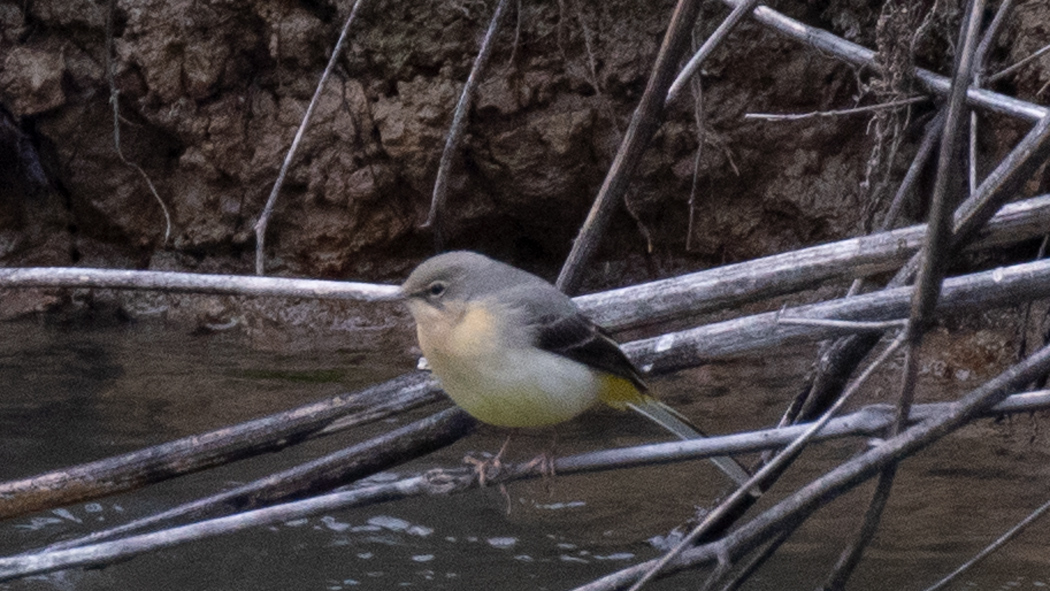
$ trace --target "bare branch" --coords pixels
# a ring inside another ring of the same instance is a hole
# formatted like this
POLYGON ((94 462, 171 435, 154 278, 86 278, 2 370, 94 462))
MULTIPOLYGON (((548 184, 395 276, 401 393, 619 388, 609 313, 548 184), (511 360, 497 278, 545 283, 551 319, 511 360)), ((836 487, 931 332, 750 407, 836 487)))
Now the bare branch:
POLYGON ((732 33, 743 17, 750 13, 758 3, 759 0, 744 0, 739 4, 735 5, 730 13, 697 51, 676 78, 669 88, 664 106, 674 103, 685 88, 690 79, 694 76, 706 59, 720 43, 732 33))
POLYGON ((994 83, 1011 74, 1033 61, 1050 52, 1050 43, 1025 58, 993 75, 988 78, 988 83, 994 83))
POLYGON ((424 228, 433 228, 437 246, 440 251, 442 242, 441 229, 441 220, 447 195, 447 184, 454 158, 457 153, 463 134, 475 92, 494 49, 496 34, 511 1, 500 0, 491 19, 480 49, 467 80, 460 95, 442 154, 432 196, 431 205, 427 219, 423 225, 424 228))
POLYGON ((265 236, 269 220, 288 171, 296 153, 300 142, 309 124, 314 110, 324 89, 326 82, 343 50, 347 39, 349 30, 359 10, 367 0, 356 0, 352 9, 344 24, 339 37, 299 126, 282 165, 277 178, 261 214, 254 227, 256 238, 256 275, 264 275, 265 253, 265 236))
POLYGON ((689 42, 691 28, 698 14, 700 2, 696 0, 679 0, 673 14, 644 93, 634 113, 617 155, 606 176, 602 186, 563 266, 556 284, 563 292, 571 294, 581 282, 583 271, 590 259, 616 207, 623 198, 629 185, 630 177, 646 146, 659 126, 667 90, 673 79, 674 71, 689 42))
POLYGON ((0 288, 49 287, 154 290, 178 293, 249 296, 297 297, 321 299, 340 299, 372 302, 391 301, 400 298, 398 286, 365 283, 269 277, 103 269, 48 267, 33 268, 0 268, 0 288))
POLYGON ((794 121, 812 118, 847 116, 857 114, 862 114, 885 109, 891 109, 929 101, 929 97, 921 96, 855 108, 827 111, 820 111, 798 114, 746 113, 743 118, 747 120, 782 121, 794 121))
POLYGON ((972 558, 935 584, 927 587, 925 591, 936 591, 942 588, 985 558, 993 553, 1033 523, 1050 509, 1050 501, 1048 501, 1027 516, 1021 521, 972 558))

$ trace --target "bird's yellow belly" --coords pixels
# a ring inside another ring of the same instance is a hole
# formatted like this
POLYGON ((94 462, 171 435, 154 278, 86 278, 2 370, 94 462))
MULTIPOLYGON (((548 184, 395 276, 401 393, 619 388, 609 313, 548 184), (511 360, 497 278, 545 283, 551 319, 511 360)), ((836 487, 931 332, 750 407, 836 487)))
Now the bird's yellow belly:
POLYGON ((600 380, 587 366, 538 349, 504 349, 491 355, 469 359, 460 358, 456 364, 439 358, 429 359, 432 368, 450 397, 460 406, 477 419, 490 424, 508 427, 532 427, 550 425, 566 421, 576 416, 594 404, 598 398, 600 380))
POLYGON ((569 420, 593 405, 598 398, 602 382, 598 374, 583 364, 515 340, 498 329, 499 318, 482 306, 468 306, 456 324, 427 323, 428 331, 419 325, 419 342, 431 368, 452 400, 477 419, 493 425, 509 427, 532 427, 550 425, 569 420))

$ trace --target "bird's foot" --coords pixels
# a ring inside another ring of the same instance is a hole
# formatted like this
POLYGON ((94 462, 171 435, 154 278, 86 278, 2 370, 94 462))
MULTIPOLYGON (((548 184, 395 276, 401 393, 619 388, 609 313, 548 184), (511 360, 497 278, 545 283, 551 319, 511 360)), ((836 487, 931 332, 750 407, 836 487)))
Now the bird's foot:
POLYGON ((544 452, 532 459, 524 465, 526 471, 538 470, 544 479, 555 477, 555 456, 549 452, 544 452))
POLYGON ((532 459, 523 466, 526 472, 539 471, 545 489, 548 495, 554 494, 552 484, 556 475, 554 462, 555 458, 554 453, 544 452, 532 459))
POLYGON ((501 473, 504 467, 503 463, 501 459, 508 447, 511 438, 508 437, 497 454, 493 457, 485 459, 481 459, 468 454, 464 459, 464 463, 473 465, 477 475, 479 486, 485 487, 488 481, 496 479, 501 473))
POLYGON ((482 487, 485 487, 489 481, 497 478, 503 469, 503 464, 498 455, 490 458, 479 458, 472 455, 468 455, 463 458, 464 463, 472 465, 477 475, 478 484, 482 487))

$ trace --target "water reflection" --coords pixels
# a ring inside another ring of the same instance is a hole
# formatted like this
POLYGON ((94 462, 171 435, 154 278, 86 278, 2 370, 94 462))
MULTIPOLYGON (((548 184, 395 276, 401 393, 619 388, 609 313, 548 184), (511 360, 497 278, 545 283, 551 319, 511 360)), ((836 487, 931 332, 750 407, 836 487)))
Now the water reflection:
MULTIPOLYGON (((1 584, 0 589, 325 589, 565 589, 656 555, 669 532, 726 489, 727 483, 706 461, 513 484, 506 495, 494 488, 456 497, 412 500, 316 516, 156 552, 103 569, 78 569, 1 584)), ((0 325, 0 478, 9 479, 105 457, 280 410, 394 376, 414 364, 408 351, 344 350, 303 354, 258 350, 234 333, 199 335, 153 323, 90 326, 24 322, 0 325)), ((1032 417, 1017 417, 968 429, 904 465, 884 526, 851 589, 920 588, 948 571, 1045 500, 1049 474, 1046 436, 1032 417)), ((313 458, 414 419, 418 414, 130 493, 0 523, 0 552, 8 554, 128 521, 313 458)), ((808 348, 790 354, 710 366, 657 382, 660 396, 716 433, 774 424, 812 358, 808 348)), ((866 488, 838 500, 801 529, 748 588, 757 589, 815 588, 852 532, 869 495, 866 488)), ((1050 525, 1037 525, 962 583, 982 589, 1041 589, 1050 583, 1050 525)), ((558 428, 555 447, 558 454, 664 439, 664 434, 641 419, 605 409, 558 428)), ((764 507, 860 450, 862 442, 845 441, 814 448, 763 503, 764 507)), ((505 433, 485 430, 437 454, 373 477, 371 481, 392 479, 437 465, 457 465, 466 452, 498 450, 505 433)), ((978 367, 942 375, 929 372, 924 397, 946 399, 974 385, 991 369, 978 367)), ((527 458, 552 446, 552 431, 516 434, 511 450, 512 458, 527 458)), ((699 583, 695 575, 659 582, 652 589, 694 589, 699 583)))

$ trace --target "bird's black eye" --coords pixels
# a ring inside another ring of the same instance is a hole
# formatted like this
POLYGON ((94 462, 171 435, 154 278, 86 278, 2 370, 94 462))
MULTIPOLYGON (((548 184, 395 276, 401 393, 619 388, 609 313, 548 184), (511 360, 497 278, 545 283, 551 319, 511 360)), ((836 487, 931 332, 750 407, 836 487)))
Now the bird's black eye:
POLYGON ((435 281, 428 286, 427 291, 427 295, 432 298, 438 298, 443 295, 447 288, 447 283, 440 281, 435 281))

